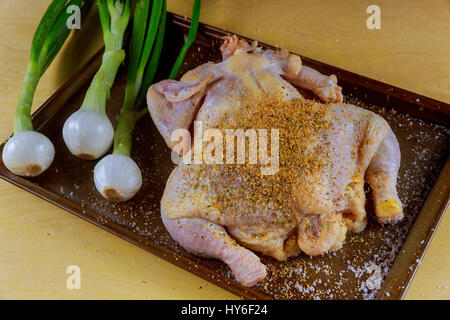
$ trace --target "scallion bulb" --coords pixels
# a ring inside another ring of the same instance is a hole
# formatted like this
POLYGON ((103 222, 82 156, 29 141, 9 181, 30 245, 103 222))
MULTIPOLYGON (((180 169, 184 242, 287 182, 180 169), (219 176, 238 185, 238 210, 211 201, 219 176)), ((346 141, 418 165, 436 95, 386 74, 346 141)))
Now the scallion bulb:
POLYGON ((105 154, 112 144, 114 135, 114 129, 108 117, 99 113, 89 110, 84 110, 80 109, 71 115, 64 124, 63 129, 63 138, 66 145, 72 154, 84 159, 96 159, 105 154))
POLYGON ((94 180, 96 188, 106 199, 117 202, 126 201, 133 197, 139 190, 142 184, 142 178, 140 170, 136 163, 128 156, 120 154, 110 154, 99 161, 94 169, 94 180))
POLYGON ((43 134, 33 131, 27 131, 16 134, 8 140, 4 147, 2 155, 3 161, 6 167, 15 174, 23 176, 32 177, 39 175, 50 166, 54 158, 55 150, 51 141, 43 134))

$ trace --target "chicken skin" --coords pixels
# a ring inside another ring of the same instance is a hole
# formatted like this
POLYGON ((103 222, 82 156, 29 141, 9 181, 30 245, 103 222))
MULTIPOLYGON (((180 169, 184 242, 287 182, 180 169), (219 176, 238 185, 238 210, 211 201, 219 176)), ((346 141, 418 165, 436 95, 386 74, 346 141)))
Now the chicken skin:
POLYGON ((321 255, 342 247, 347 231, 361 232, 366 224, 364 181, 367 180, 373 192, 376 218, 382 223, 394 223, 403 217, 402 205, 396 190, 397 175, 400 163, 400 149, 396 138, 388 124, 382 117, 359 107, 343 103, 343 97, 335 75, 326 76, 302 64, 300 57, 284 51, 263 50, 234 36, 226 38, 221 48, 223 61, 219 63, 206 63, 186 73, 180 81, 165 80, 151 86, 147 95, 147 102, 152 119, 169 147, 183 154, 189 150, 189 146, 181 144, 171 136, 178 129, 192 129, 194 122, 202 122, 203 129, 212 128, 224 129, 233 123, 245 128, 252 127, 280 128, 279 170, 271 175, 262 175, 255 166, 230 164, 180 163, 169 177, 161 202, 161 214, 163 222, 171 236, 187 251, 205 257, 220 259, 230 267, 238 282, 250 287, 266 276, 266 269, 252 249, 282 261, 303 252, 309 255, 321 255), (296 87, 308 89, 315 93, 321 102, 304 99, 296 87))

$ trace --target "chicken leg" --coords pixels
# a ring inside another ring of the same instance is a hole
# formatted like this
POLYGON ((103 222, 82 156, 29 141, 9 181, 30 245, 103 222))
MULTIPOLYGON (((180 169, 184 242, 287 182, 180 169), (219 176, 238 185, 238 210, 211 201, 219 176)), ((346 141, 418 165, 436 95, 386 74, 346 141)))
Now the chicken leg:
POLYGON ((195 218, 167 219, 163 214, 162 219, 165 226, 172 237, 176 241, 184 248, 188 251, 201 256, 218 259, 226 263, 230 268, 238 281, 246 286, 252 286, 266 276, 266 267, 261 263, 259 258, 251 251, 237 244, 228 234, 226 230, 223 226, 209 222, 203 219, 195 218))
POLYGON ((398 142, 392 130, 388 127, 388 132, 382 140, 370 163, 366 172, 366 177, 373 191, 375 206, 375 214, 378 220, 382 223, 393 223, 403 218, 403 214, 402 205, 397 193, 396 185, 398 172, 400 164, 400 150, 398 142))

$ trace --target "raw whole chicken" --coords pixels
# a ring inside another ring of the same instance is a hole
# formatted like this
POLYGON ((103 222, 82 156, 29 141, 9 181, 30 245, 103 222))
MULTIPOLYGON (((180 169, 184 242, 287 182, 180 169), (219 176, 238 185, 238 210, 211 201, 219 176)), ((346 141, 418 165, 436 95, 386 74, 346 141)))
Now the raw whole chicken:
POLYGON ((147 102, 152 119, 170 148, 176 148, 177 141, 172 141, 172 133, 177 129, 192 129, 193 121, 201 121, 203 128, 225 128, 233 123, 246 128, 254 126, 280 127, 280 168, 276 174, 264 176, 254 166, 229 164, 179 164, 169 177, 161 202, 162 221, 170 234, 183 248, 194 254, 222 260, 230 267, 238 282, 250 287, 266 276, 266 268, 251 249, 282 261, 302 253, 315 256, 342 248, 347 231, 361 232, 366 224, 364 181, 368 181, 373 193, 376 219, 382 223, 394 223, 403 217, 402 204, 397 194, 396 183, 400 160, 400 152, 397 140, 389 125, 382 117, 359 107, 341 102, 343 97, 335 75, 326 76, 302 64, 300 57, 284 51, 264 50, 235 36, 226 37, 221 48, 223 61, 219 63, 206 63, 186 73, 180 81, 165 80, 151 86, 147 95, 147 102), (311 90, 321 101, 306 100, 295 87, 311 90))

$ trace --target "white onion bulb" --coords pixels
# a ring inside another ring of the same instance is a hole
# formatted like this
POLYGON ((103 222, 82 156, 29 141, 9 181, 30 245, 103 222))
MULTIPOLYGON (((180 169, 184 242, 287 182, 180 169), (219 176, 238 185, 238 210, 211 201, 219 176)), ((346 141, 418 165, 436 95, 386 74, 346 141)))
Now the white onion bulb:
POLYGON ((94 168, 94 180, 96 188, 106 199, 117 202, 126 201, 133 197, 140 190, 142 183, 142 178, 140 170, 136 163, 129 157, 121 154, 110 154, 99 161, 94 168))
POLYGON ((3 149, 2 158, 5 165, 13 174, 29 177, 37 176, 46 170, 51 164, 54 158, 55 150, 51 141, 43 134, 33 131, 24 131, 26 132, 17 133, 8 140, 3 149))
POLYGON ((71 115, 65 122, 63 128, 63 138, 66 145, 72 154, 84 159, 97 159, 107 152, 113 142, 114 132, 113 126, 107 116, 88 110, 82 110, 80 109, 71 115))

